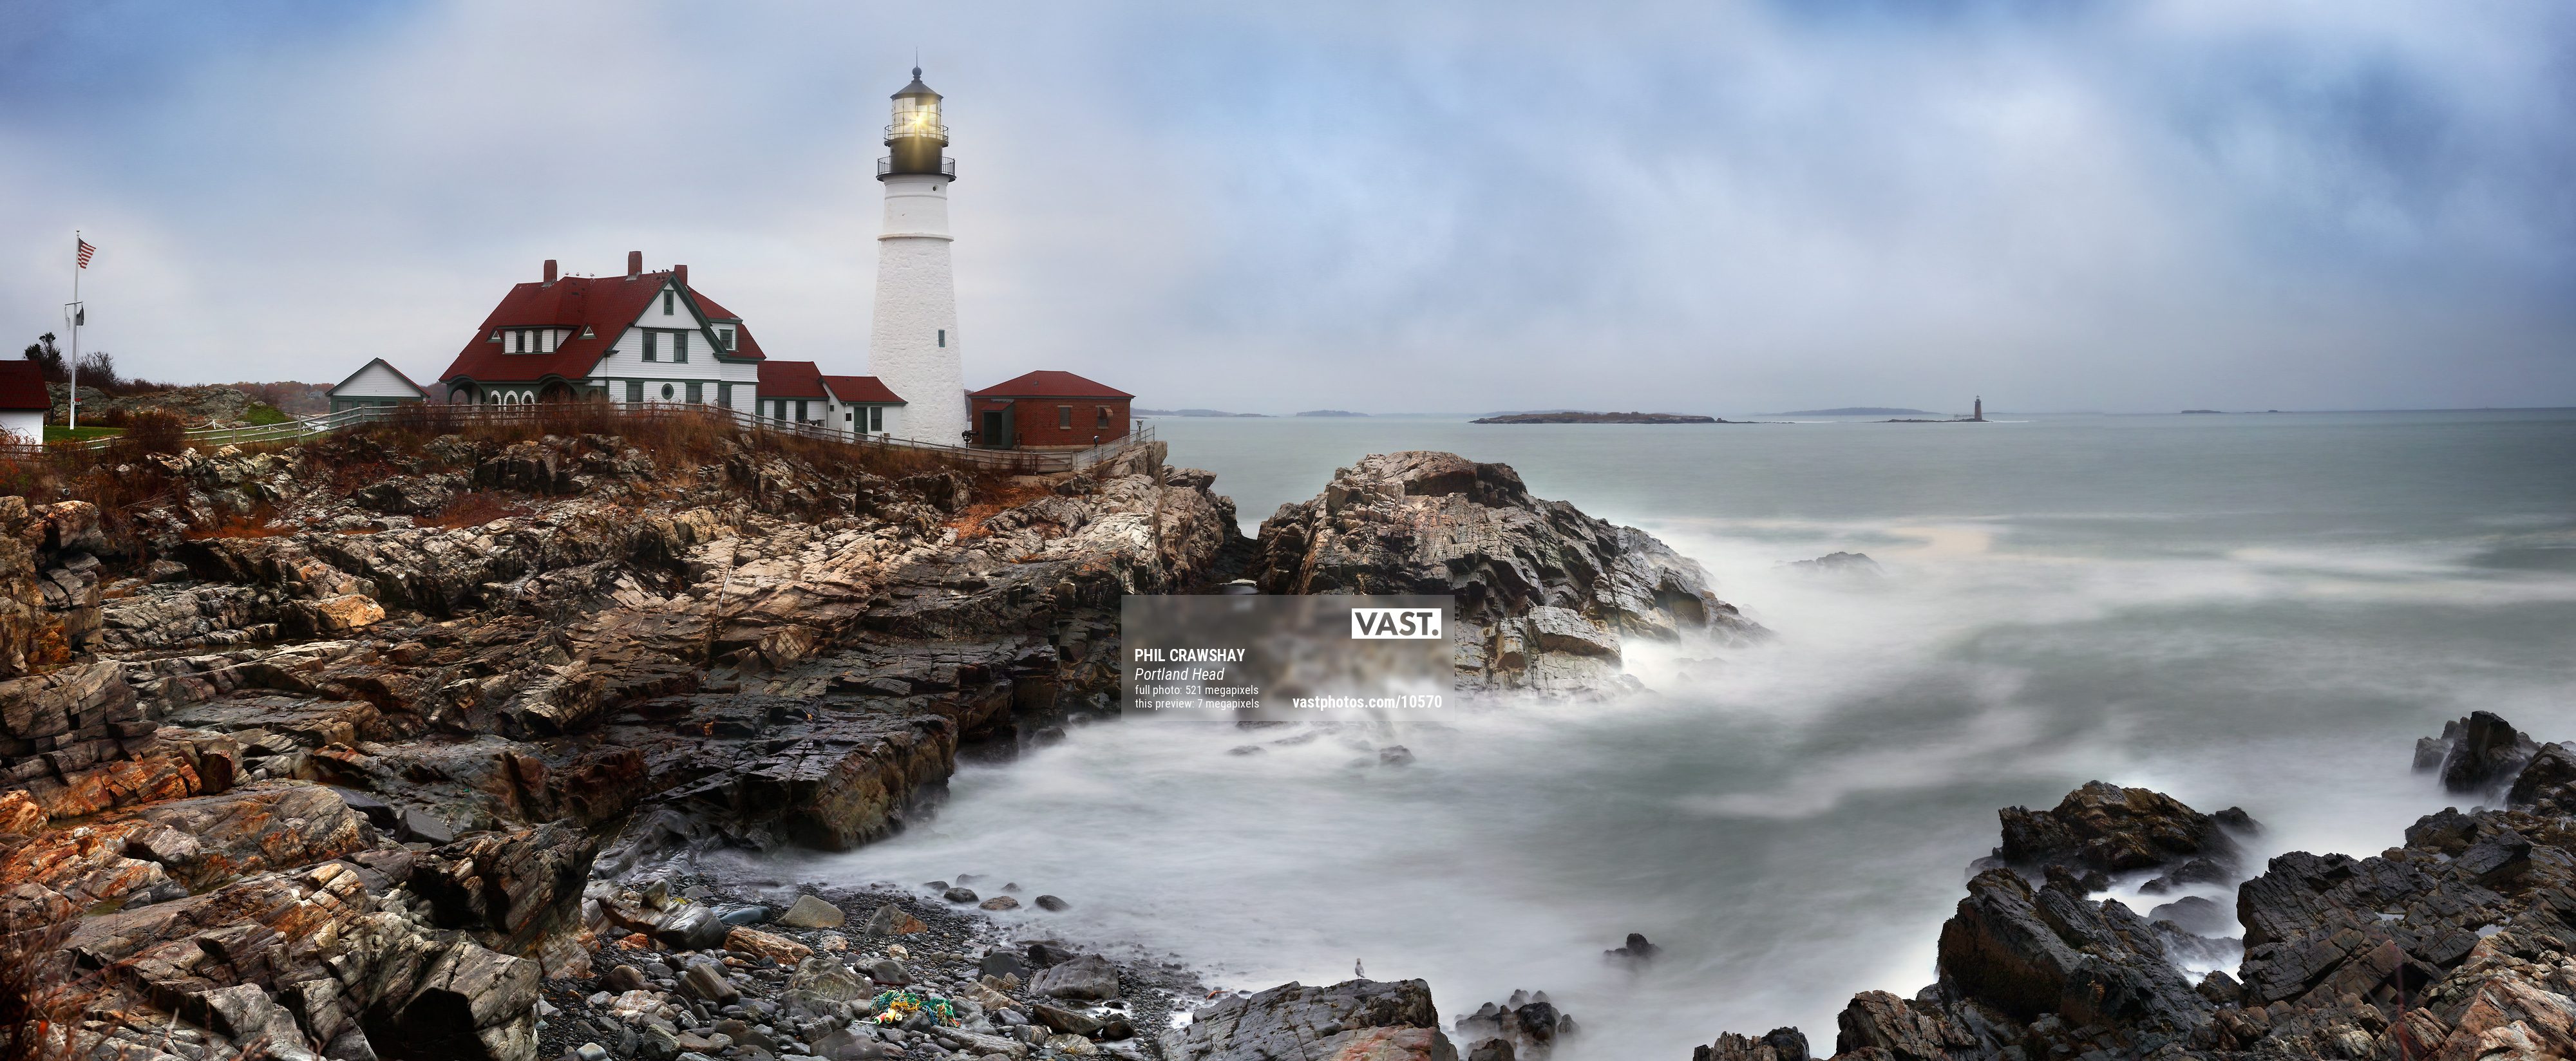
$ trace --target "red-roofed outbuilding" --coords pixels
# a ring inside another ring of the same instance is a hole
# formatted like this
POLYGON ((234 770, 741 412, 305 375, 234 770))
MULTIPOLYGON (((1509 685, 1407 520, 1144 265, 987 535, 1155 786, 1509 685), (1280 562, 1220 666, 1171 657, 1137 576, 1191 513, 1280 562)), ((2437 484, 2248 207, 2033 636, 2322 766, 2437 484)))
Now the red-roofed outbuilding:
POLYGON ((824 375, 815 362, 766 360, 759 367, 759 393, 756 414, 763 418, 831 428, 850 434, 882 434, 900 432, 904 401, 873 376, 824 375))
POLYGON ((971 393, 976 447, 1004 449, 1079 449, 1125 437, 1131 429, 1130 403, 1134 396, 1069 372, 1041 370, 971 393))

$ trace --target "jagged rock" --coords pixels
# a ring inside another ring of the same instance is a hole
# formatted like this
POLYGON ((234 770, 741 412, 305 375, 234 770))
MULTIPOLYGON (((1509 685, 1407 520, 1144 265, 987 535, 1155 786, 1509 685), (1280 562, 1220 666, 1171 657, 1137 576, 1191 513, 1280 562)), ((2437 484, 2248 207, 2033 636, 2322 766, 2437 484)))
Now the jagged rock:
POLYGON ((327 862, 310 869, 252 877, 206 894, 83 920, 56 956, 110 971, 90 1012, 142 1021, 139 1030, 161 1031, 149 1015, 154 1003, 175 1004, 193 1019, 271 1027, 265 1010, 242 987, 279 998, 297 1017, 282 1027, 310 1029, 313 1039, 332 1044, 355 1032, 385 1057, 523 1061, 533 1056, 537 964, 497 954, 468 941, 429 934, 399 915, 372 911, 360 870, 345 863, 327 862))
POLYGON ((1661 952, 1661 948, 1648 941, 1646 937, 1639 933, 1629 933, 1622 947, 1610 950, 1605 950, 1604 955, 1612 959, 1636 962, 1649 961, 1661 952))
POLYGON ((2446 790, 2456 793, 2483 793, 2512 779, 2539 749, 2535 741, 2492 712, 2474 711, 2469 717, 2446 724, 2442 739, 2450 745, 2441 769, 2446 790))
POLYGON ((1692 1061, 1811 1061, 1810 1046, 1805 1036, 1795 1027, 1775 1028, 1758 1039, 1734 1033, 1722 1033, 1713 1045, 1694 1048, 1692 1061))
POLYGON ((2532 808, 2558 814, 2576 813, 2576 749, 2562 743, 2552 743, 2540 747, 2518 773, 2507 795, 2508 805, 2532 808))
POLYGON ((1612 685, 1622 637, 1671 640, 1686 636, 1739 640, 1761 630, 1708 590, 1706 572, 1647 534, 1586 516, 1566 503, 1536 500, 1508 465, 1475 463, 1447 453, 1409 452, 1369 456, 1351 468, 1339 469, 1321 497, 1284 506, 1262 524, 1254 570, 1262 593, 1453 594, 1459 599, 1454 624, 1477 632, 1454 639, 1459 677, 1474 686, 1598 689, 1612 685))
POLYGON ((1030 993, 1061 999, 1106 1000, 1121 997, 1116 967, 1106 957, 1096 954, 1085 954, 1038 971, 1027 981, 1030 993))
POLYGON ((2203 936, 2227 935, 2237 927, 2229 911, 2208 899, 2197 896, 2189 896, 2174 902, 2159 905, 2149 910, 2147 917, 2150 922, 2170 922, 2185 932, 2203 936))
POLYGON ((1166 1061, 1265 1061, 1290 1058, 1312 1061, 1340 1058, 1380 1061, 1456 1061, 1459 1052, 1437 1025, 1438 1015, 1427 984, 1420 980, 1393 982, 1354 980, 1328 987, 1309 987, 1293 982, 1245 997, 1231 997, 1194 1012, 1190 1026, 1167 1033, 1160 1042, 1166 1061))
POLYGON ((550 824, 503 833, 483 833, 441 847, 413 863, 409 886, 430 901, 439 927, 469 930, 493 949, 512 954, 530 954, 550 936, 578 932, 582 892, 596 849, 595 841, 575 830, 550 824))
POLYGON ((2076 1023, 2120 1027, 2134 1034, 2167 1039, 2182 1035, 2205 1020, 2208 1005, 2174 969, 2146 921, 2115 901, 2088 903, 2078 893, 2054 886, 2035 890, 2009 870, 1989 870, 1969 882, 1969 894, 1942 932, 1938 958, 1944 982, 1964 996, 1988 1003, 2021 1020, 2055 1012, 2076 1023))
POLYGON ((1562 1038, 1575 1034, 1575 1024, 1570 1015, 1561 1014, 1542 992, 1515 991, 1506 1004, 1486 1003, 1473 1013, 1459 1018, 1455 1024, 1456 1041, 1469 1045, 1469 1056, 1494 1056, 1523 1061, 1548 1061, 1562 1038))
POLYGON ((2056 808, 2038 813, 2016 806, 1999 811, 2003 841, 1994 854, 2005 863, 2034 870, 2050 864, 2110 872, 2138 870, 2203 857, 2223 866, 2241 858, 2241 849, 2223 830, 2218 817, 2201 813, 2161 793, 2093 781, 2070 793, 2056 808))

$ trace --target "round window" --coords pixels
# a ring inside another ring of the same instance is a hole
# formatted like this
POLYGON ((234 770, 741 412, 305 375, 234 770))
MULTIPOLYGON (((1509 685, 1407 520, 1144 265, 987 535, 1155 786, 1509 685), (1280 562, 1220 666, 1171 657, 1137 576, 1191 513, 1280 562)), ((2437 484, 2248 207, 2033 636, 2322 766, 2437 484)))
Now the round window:
POLYGON ((666 400, 673 398, 675 391, 673 385, 666 383, 661 388, 661 397, 666 400))

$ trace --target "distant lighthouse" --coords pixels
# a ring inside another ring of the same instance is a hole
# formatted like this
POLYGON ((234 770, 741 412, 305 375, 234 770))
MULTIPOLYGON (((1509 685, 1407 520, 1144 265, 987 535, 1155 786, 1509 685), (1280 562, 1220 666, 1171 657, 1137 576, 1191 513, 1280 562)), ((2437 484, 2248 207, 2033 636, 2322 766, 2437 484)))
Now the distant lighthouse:
POLYGON ((884 139, 891 155, 879 161, 878 178, 884 185, 885 207, 869 354, 872 373, 906 403, 900 435, 920 441, 958 446, 968 426, 952 275, 946 191, 955 176, 954 161, 943 158, 948 133, 941 120, 940 96, 923 83, 918 66, 910 83, 892 96, 892 118, 884 139))

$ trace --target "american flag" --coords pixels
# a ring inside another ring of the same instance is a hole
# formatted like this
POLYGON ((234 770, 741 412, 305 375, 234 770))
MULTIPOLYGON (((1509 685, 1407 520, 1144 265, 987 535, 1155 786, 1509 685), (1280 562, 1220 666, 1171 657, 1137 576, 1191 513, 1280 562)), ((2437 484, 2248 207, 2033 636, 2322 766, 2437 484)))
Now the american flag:
POLYGON ((87 268, 95 252, 96 248, 83 240, 76 238, 79 268, 87 268))

